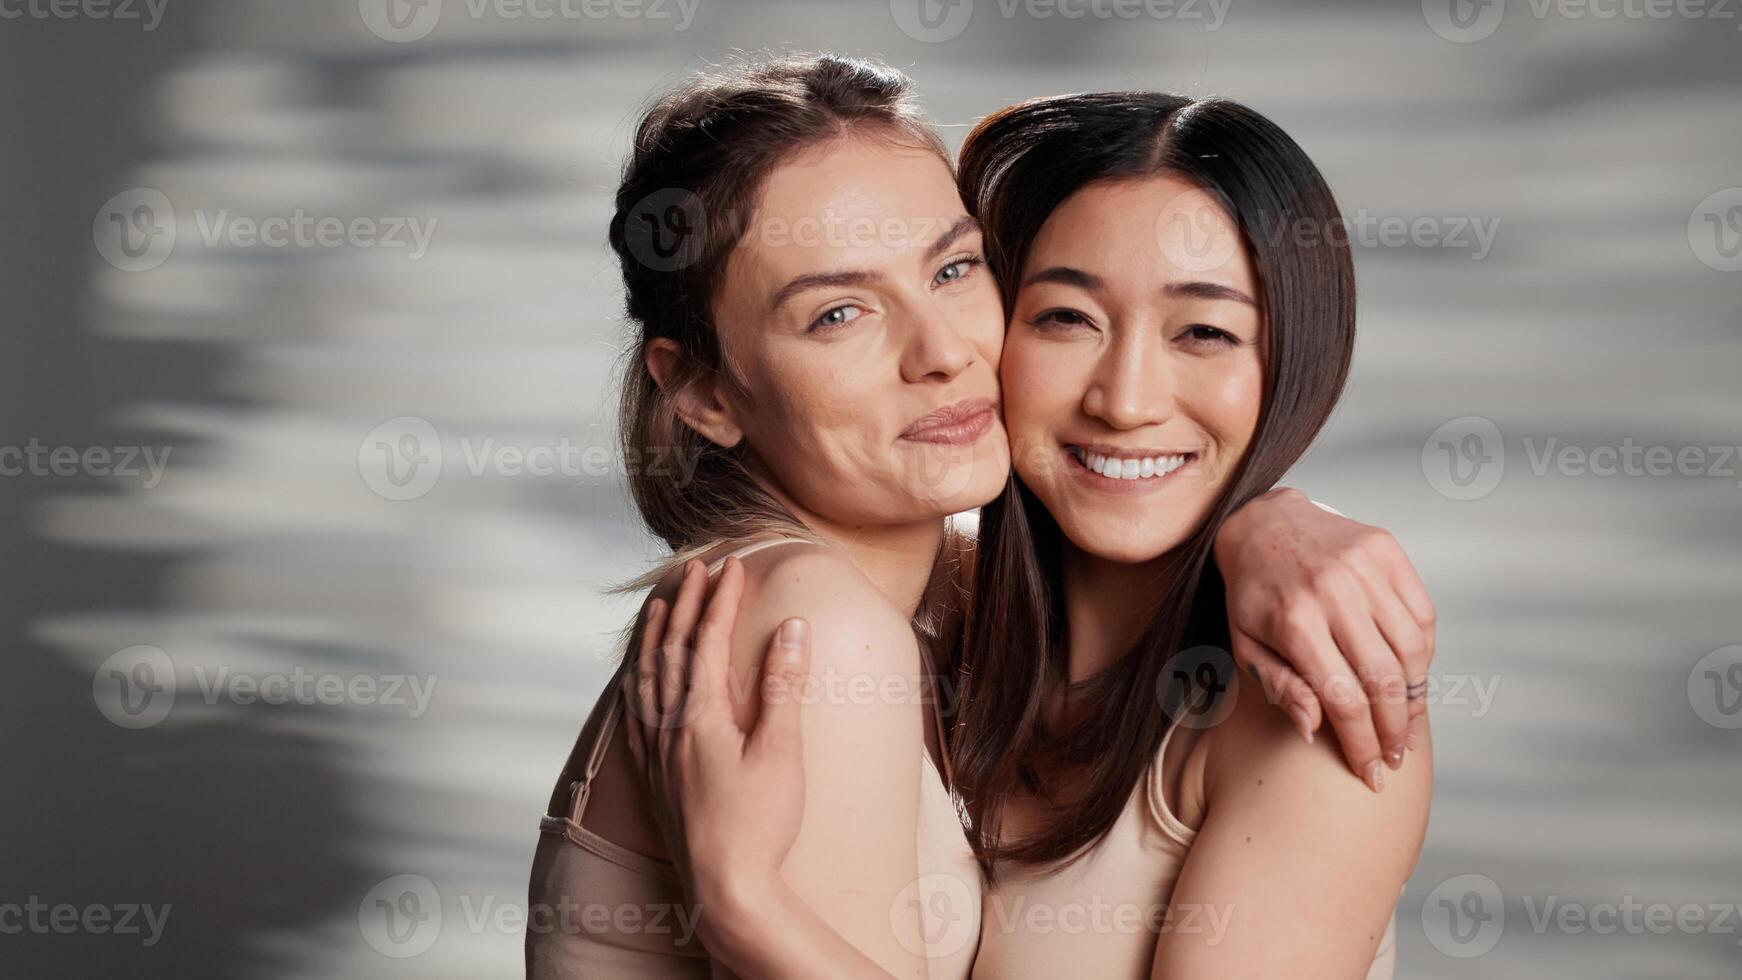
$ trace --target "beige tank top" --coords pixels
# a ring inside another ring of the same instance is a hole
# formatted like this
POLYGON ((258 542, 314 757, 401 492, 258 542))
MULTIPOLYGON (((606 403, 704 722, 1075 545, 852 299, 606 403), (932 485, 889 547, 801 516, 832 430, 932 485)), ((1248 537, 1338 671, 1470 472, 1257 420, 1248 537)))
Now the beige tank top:
MULTIPOLYGON (((1178 819, 1165 799, 1163 765, 1176 725, 1165 737, 1160 751, 1108 835, 1081 859, 1066 866, 1034 873, 1004 872, 984 899, 978 955, 972 977, 1002 980, 1090 976, 1101 980, 1148 980, 1168 901, 1196 834, 1178 819)), ((1390 980, 1395 968, 1395 921, 1393 917, 1366 977, 1370 980, 1390 980)), ((1215 928, 1209 917, 1180 910, 1172 928, 1215 928)))
MULTIPOLYGON (((679 875, 671 863, 614 844, 581 824, 592 786, 622 715, 621 681, 631 664, 627 656, 588 718, 565 773, 567 806, 555 806, 542 818, 529 889, 526 967, 528 980, 686 980, 710 977, 710 961, 695 934, 695 909, 683 896, 679 875)), ((932 980, 966 980, 979 934, 979 874, 945 774, 940 773, 927 752, 921 770, 922 787, 918 831, 919 876, 914 887, 897 901, 919 909, 932 980)), ((754 542, 721 556, 709 565, 709 575, 716 574, 728 558, 803 539, 779 538, 754 542)), ((942 744, 941 720, 931 711, 942 744)))

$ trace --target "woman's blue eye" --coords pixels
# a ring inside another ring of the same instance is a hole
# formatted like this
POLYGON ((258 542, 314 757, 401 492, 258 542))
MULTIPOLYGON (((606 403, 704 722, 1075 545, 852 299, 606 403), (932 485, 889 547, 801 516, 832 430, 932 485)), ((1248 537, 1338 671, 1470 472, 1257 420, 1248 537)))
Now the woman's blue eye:
POLYGON ((850 305, 842 305, 829 310, 812 323, 812 329, 837 327, 853 321, 863 314, 863 310, 858 307, 850 305))
POLYGON ((970 257, 953 262, 941 269, 934 278, 934 284, 941 285, 960 280, 966 277, 983 260, 977 257, 970 257))

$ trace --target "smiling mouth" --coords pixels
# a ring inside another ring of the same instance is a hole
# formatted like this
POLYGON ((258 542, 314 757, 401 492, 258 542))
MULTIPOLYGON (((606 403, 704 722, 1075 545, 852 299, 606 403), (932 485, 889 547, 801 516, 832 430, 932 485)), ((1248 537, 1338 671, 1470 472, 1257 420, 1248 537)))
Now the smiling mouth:
POLYGON ((1197 452, 1169 453, 1157 453, 1149 455, 1114 455, 1092 451, 1081 446, 1067 444, 1064 448, 1067 455, 1081 468, 1104 479, 1138 484, 1143 483, 1155 484, 1195 461, 1198 457, 1197 452))

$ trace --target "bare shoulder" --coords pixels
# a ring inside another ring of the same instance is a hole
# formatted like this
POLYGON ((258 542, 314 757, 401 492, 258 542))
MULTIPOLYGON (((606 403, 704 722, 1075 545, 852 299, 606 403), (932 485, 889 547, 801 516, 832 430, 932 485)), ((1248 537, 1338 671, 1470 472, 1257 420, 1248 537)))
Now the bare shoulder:
POLYGON ((812 627, 812 670, 836 666, 877 673, 907 674, 918 669, 918 645, 908 616, 891 602, 845 555, 821 545, 791 544, 759 551, 745 558, 746 587, 740 611, 739 638, 758 647, 765 644, 782 621, 789 617, 804 617, 812 627))
POLYGON ((1381 842, 1399 861, 1412 866, 1425 831, 1432 791, 1432 738, 1427 736, 1418 750, 1407 754, 1401 770, 1384 769, 1383 792, 1375 794, 1348 769, 1334 734, 1327 725, 1309 745, 1266 695, 1263 685, 1242 675, 1231 690, 1233 703, 1227 717, 1206 733, 1203 776, 1205 797, 1212 811, 1228 804, 1258 812, 1285 814, 1292 826, 1329 838, 1345 837, 1372 846, 1381 842))
MULTIPOLYGON (((754 716, 754 684, 763 658, 781 622, 790 617, 802 617, 810 623, 812 639, 811 674, 844 684, 878 685, 921 677, 919 646, 908 616, 888 599, 845 554, 825 545, 796 541, 757 550, 741 558, 745 573, 744 589, 732 635, 731 667, 736 682, 733 697, 741 724, 754 716)), ((674 595, 681 570, 674 570, 650 595, 669 599, 674 595)), ((713 557, 730 553, 731 548, 722 547, 713 557)))

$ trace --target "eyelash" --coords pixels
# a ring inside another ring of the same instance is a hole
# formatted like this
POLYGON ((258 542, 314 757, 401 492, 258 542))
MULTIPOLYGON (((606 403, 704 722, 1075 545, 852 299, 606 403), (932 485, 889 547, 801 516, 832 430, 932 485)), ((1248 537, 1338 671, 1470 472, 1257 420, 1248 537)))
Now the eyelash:
MULTIPOLYGON (((1053 309, 1041 313, 1031 321, 1033 326, 1042 329, 1066 330, 1088 324, 1088 319, 1083 314, 1067 309, 1053 309)), ((1180 335, 1188 341, 1238 346, 1240 342, 1236 336, 1224 330, 1205 324, 1193 324, 1180 335), (1207 336, 1199 332, 1207 332, 1207 336)))
POLYGON ((1185 335, 1190 339, 1235 346, 1239 345, 1239 339, 1225 330, 1204 324, 1195 324, 1187 328, 1185 335), (1212 336, 1192 336, 1199 331, 1207 331, 1212 336))
POLYGON ((1088 319, 1076 311, 1065 309, 1047 310, 1033 318, 1031 322, 1034 327, 1045 329, 1056 329, 1061 330, 1086 325, 1088 319), (1071 322, 1065 322, 1061 317, 1070 317, 1075 319, 1071 322))
MULTIPOLYGON (((983 256, 976 254, 954 260, 946 264, 933 278, 933 284, 941 286, 950 285, 964 281, 986 263, 983 256), (962 273, 956 278, 940 284, 936 280, 947 270, 959 266, 965 267, 962 273)), ((827 310, 807 327, 807 332, 829 331, 853 322, 857 317, 835 324, 823 324, 824 320, 838 312, 849 309, 863 309, 855 304, 837 305, 827 310)))
POLYGON ((933 278, 933 282, 937 283, 937 277, 946 270, 958 266, 965 266, 964 271, 955 279, 949 282, 962 282, 986 263, 982 255, 974 254, 948 262, 933 278))

